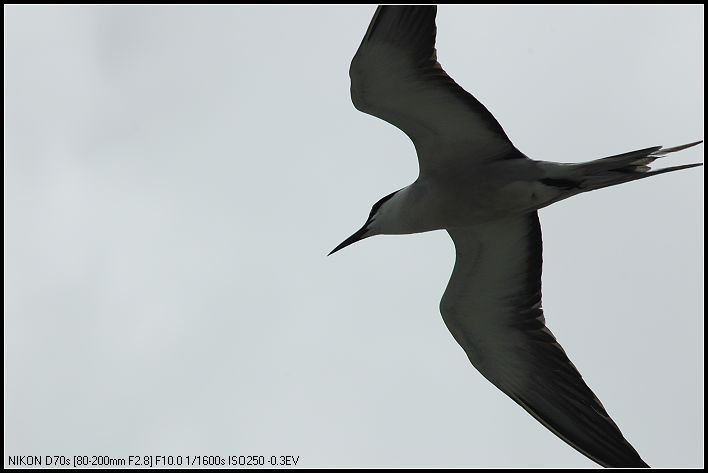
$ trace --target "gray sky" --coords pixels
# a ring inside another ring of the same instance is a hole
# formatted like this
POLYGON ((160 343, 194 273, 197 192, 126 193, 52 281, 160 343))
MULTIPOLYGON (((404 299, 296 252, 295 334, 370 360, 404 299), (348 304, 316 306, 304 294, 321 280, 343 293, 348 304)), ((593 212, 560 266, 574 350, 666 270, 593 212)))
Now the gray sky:
MULTIPOLYGON (((299 455, 301 466, 398 466, 579 467, 595 465, 553 435, 476 372, 444 326, 437 307, 455 261, 452 244, 445 232, 368 239, 326 259, 325 254, 362 224, 375 200, 415 180, 417 164, 411 142, 394 126, 356 111, 350 102, 348 68, 375 7, 12 7, 5 7, 5 450, 7 455, 299 455)), ((574 197, 540 212, 544 236, 544 307, 550 328, 628 439, 651 466, 697 466, 703 464, 703 171, 702 167, 574 197)), ((518 148, 534 159, 576 162, 656 145, 676 145, 703 138, 703 7, 487 7, 443 6, 438 12, 438 57, 447 72, 491 110, 518 148)), ((703 161, 703 146, 667 158, 666 165, 703 161)))

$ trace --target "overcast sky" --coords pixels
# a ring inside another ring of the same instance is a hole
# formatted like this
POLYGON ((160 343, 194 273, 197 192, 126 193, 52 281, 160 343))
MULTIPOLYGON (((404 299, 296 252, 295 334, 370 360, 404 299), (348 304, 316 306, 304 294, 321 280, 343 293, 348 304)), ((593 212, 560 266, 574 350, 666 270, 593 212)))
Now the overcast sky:
MULTIPOLYGON (((348 66, 376 7, 218 7, 10 7, 4 8, 5 46, 5 449, 6 455, 299 455, 300 466, 586 467, 595 465, 552 434, 476 372, 444 326, 437 307, 455 261, 452 244, 445 232, 368 239, 328 258, 325 254, 362 224, 375 200, 415 180, 417 163, 411 141, 393 126, 355 110, 349 99, 348 66)), ((544 305, 548 325, 630 442, 651 466, 698 466, 703 464, 703 167, 578 196, 540 211, 544 242, 544 305)), ((438 14, 438 57, 448 73, 490 109, 517 147, 533 159, 576 162, 656 145, 676 145, 703 138, 704 6, 558 7, 442 6, 438 14)), ((666 158, 666 165, 703 162, 703 146, 666 158)))

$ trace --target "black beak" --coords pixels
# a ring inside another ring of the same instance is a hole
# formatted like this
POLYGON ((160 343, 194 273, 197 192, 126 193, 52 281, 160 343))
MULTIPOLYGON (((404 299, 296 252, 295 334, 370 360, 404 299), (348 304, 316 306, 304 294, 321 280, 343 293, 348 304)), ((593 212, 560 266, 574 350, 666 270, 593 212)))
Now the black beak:
POLYGON ((326 256, 328 256, 356 242, 364 238, 367 231, 368 230, 367 225, 363 227, 341 243, 335 248, 326 256))

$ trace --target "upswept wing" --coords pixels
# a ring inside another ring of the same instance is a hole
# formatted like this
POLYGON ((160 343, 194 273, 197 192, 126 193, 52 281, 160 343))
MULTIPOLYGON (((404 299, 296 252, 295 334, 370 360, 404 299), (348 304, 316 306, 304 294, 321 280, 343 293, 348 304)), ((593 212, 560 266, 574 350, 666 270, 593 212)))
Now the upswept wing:
POLYGON ((435 46, 436 28, 436 6, 379 6, 350 67, 351 95, 355 108, 391 123, 406 133, 414 143, 418 154, 421 172, 434 171, 438 165, 450 168, 454 161, 526 158, 512 144, 501 126, 484 106, 452 80, 437 62, 435 46))
POLYGON ((471 227, 448 229, 456 248, 456 264, 440 305, 443 318, 452 335, 465 351, 473 365, 489 380, 560 438, 591 459, 604 466, 615 467, 643 467, 647 466, 623 436, 600 402, 590 389, 546 325, 541 304, 542 240, 537 212, 471 227))

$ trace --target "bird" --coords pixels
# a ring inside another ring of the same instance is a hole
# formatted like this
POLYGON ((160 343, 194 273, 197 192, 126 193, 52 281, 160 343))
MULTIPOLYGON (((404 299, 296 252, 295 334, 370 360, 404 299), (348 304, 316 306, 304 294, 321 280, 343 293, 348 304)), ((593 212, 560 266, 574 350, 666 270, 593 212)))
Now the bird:
POLYGON ((329 256, 354 243, 376 235, 398 235, 446 230, 454 244, 456 257, 452 273, 439 305, 444 323, 477 371, 549 430, 579 452, 604 467, 649 467, 621 432, 547 326, 542 305, 542 236, 538 210, 576 195, 661 174, 702 166, 698 163, 653 169, 652 163, 672 153, 698 145, 703 140, 673 147, 655 146, 580 163, 561 163, 532 159, 519 151, 487 108, 455 82, 436 60, 436 6, 378 6, 350 65, 351 99, 356 109, 386 121, 403 131, 414 144, 420 170, 415 182, 376 201, 364 225, 330 252, 329 256))

